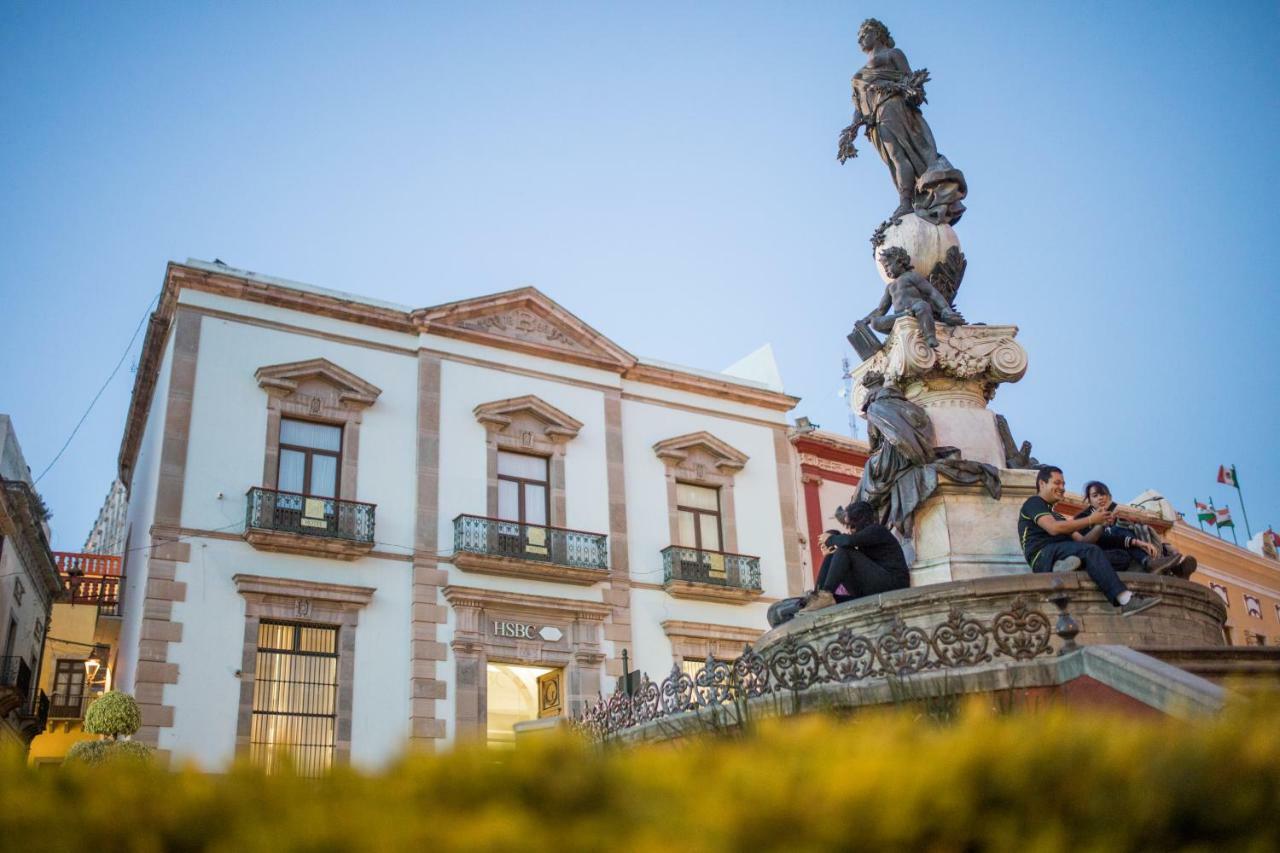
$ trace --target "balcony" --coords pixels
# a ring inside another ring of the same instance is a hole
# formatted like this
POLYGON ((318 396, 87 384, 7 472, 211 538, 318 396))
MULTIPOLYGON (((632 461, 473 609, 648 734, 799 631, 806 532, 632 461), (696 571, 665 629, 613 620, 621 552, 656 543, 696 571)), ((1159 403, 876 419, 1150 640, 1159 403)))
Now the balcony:
POLYGON ((120 616, 119 599, 121 579, 121 557, 112 555, 60 552, 54 552, 55 563, 58 569, 66 600, 75 605, 86 604, 97 606, 101 615, 116 617, 120 616))
POLYGON ((670 546, 662 551, 664 574, 664 589, 674 597, 724 602, 744 603, 760 597, 762 592, 758 557, 675 546, 670 546))
POLYGON ((464 571, 584 585, 590 585, 606 579, 608 570, 607 535, 460 514, 454 520, 454 549, 453 564, 464 571))
POLYGON ((268 551, 330 557, 345 560, 357 559, 372 550, 374 544, 375 504, 308 496, 256 487, 251 487, 247 494, 246 519, 243 538, 256 548, 268 551))
POLYGON ((73 721, 82 719, 89 704, 98 697, 82 691, 73 693, 55 692, 49 695, 49 705, 48 716, 49 720, 73 721))
POLYGON ((33 685, 33 674, 31 668, 22 657, 0 657, 0 718, 16 711, 19 719, 19 727, 24 736, 30 739, 44 730, 49 713, 49 701, 47 695, 33 685))

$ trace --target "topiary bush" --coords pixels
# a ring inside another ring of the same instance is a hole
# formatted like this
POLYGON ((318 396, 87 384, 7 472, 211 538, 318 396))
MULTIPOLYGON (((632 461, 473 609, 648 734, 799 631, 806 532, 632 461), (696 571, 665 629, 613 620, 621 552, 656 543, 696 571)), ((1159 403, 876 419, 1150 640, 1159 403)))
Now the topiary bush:
POLYGON ((133 735, 141 725, 140 709, 132 696, 119 691, 112 690, 102 695, 90 705, 85 715, 85 730, 94 734, 106 735, 116 739, 123 735, 133 735))
POLYGON ((66 755, 66 762, 77 762, 92 766, 98 765, 105 761, 111 749, 115 742, 106 740, 86 740, 77 742, 71 746, 66 755))

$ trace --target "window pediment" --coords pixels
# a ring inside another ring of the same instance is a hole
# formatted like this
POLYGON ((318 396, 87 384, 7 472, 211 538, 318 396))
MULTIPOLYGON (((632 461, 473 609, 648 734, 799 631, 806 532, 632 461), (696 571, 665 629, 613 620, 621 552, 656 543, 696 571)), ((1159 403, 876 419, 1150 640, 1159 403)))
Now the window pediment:
POLYGON ((381 389, 324 358, 261 367, 254 373, 259 385, 270 395, 283 398, 298 395, 309 397, 329 404, 351 409, 363 409, 373 404, 381 393, 381 389))
POLYGON ((539 437, 559 444, 575 437, 584 424, 566 413, 534 395, 526 395, 521 397, 491 402, 477 406, 473 411, 475 418, 491 432, 519 435, 525 432, 533 432, 539 437))
POLYGON ((705 466, 723 474, 732 475, 741 470, 749 459, 747 455, 706 431, 700 431, 660 441, 653 446, 654 452, 667 466, 679 468, 705 466))

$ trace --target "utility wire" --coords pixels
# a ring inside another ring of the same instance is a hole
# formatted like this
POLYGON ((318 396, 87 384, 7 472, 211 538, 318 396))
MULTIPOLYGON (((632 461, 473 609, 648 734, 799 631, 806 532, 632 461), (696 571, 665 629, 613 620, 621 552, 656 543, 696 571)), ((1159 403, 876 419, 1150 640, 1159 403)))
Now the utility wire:
POLYGON ((60 459, 98 401, 126 359, 138 335, 151 312, 152 306, 158 301, 160 294, 158 293, 150 301, 124 352, 106 380, 100 388, 60 449, 53 459, 33 482, 37 484, 60 459))

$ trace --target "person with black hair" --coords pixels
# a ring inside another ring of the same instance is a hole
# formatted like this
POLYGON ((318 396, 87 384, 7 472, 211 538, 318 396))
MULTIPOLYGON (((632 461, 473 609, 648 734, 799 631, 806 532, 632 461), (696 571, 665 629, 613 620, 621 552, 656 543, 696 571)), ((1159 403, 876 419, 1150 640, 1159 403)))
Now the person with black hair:
POLYGON ((1161 597, 1136 595, 1126 588, 1100 546, 1084 541, 1083 532, 1095 527, 1113 526, 1117 518, 1114 508, 1094 513, 1086 517, 1068 520, 1052 508, 1065 496, 1065 481, 1062 469, 1047 464, 1038 470, 1036 482, 1037 494, 1026 500, 1021 508, 1018 524, 1019 539, 1027 561, 1034 573, 1075 571, 1082 566, 1112 604, 1120 609, 1122 616, 1130 616, 1155 606, 1161 602, 1161 597))
POLYGON ((909 571, 901 545, 887 527, 877 521, 874 508, 866 501, 856 501, 845 507, 844 520, 851 533, 826 532, 822 545, 826 555, 819 573, 815 590, 801 612, 810 612, 831 606, 841 601, 910 587, 909 571), (836 594, 843 587, 846 593, 836 594))
MULTIPOLYGON (((1142 570, 1154 574, 1166 574, 1185 578, 1195 571, 1197 563, 1194 557, 1182 555, 1162 541, 1147 525, 1119 518, 1114 525, 1096 526, 1080 536, 1082 541, 1100 546, 1116 571, 1126 571, 1133 562, 1142 570)), ((1083 510, 1075 515, 1075 519, 1085 518, 1097 512, 1115 511, 1117 506, 1107 485, 1100 481, 1092 480, 1085 484, 1083 492, 1087 504, 1083 510)))

